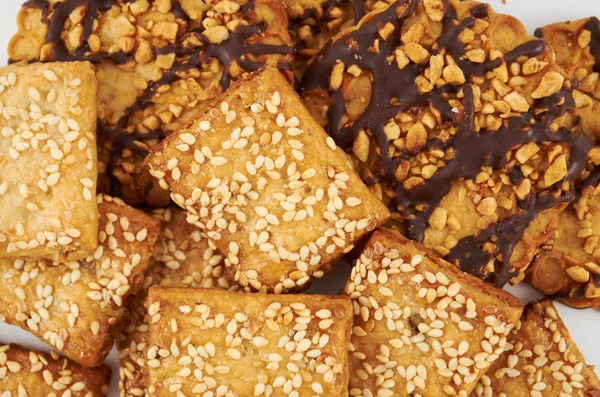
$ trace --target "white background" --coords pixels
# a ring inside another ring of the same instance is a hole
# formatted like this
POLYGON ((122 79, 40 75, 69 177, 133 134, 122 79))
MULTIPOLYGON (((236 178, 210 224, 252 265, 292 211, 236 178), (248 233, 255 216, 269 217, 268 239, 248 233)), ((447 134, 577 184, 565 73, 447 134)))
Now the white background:
MULTIPOLYGON (((503 4, 501 0, 488 0, 496 11, 514 15, 522 20, 531 33, 538 27, 553 22, 586 17, 593 15, 600 16, 600 0, 507 0, 507 4, 503 4)), ((600 367, 600 313, 595 311, 579 311, 557 304, 560 313, 571 332, 572 336, 579 346, 589 363, 600 367)), ((0 65, 6 64, 6 47, 11 36, 16 30, 16 15, 22 0, 0 0, 2 4, 2 12, 0 16, 0 65)), ((47 350, 46 346, 28 333, 17 328, 0 323, 0 341, 5 342, 21 343, 29 347, 47 350)), ((316 283, 310 291, 335 293, 341 289, 348 271, 348 266, 341 266, 331 276, 316 283)), ((107 361, 113 369, 110 397, 118 397, 118 360, 114 349, 107 361)), ((537 297, 535 292, 525 285, 508 289, 525 302, 537 297)), ((600 373, 600 368, 595 372, 600 373)))

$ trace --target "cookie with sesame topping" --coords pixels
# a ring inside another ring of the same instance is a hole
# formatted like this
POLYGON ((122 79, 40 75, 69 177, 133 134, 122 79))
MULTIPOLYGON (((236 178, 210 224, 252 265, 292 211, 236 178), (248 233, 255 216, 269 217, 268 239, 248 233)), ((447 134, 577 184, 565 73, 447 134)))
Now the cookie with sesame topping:
POLYGON ((80 365, 66 358, 61 357, 54 351, 48 354, 28 349, 16 344, 0 345, 0 391, 3 397, 22 396, 54 397, 58 396, 85 397, 107 397, 111 373, 111 368, 107 364, 97 368, 88 368, 80 365))
POLYGON ((147 373, 145 363, 148 344, 148 326, 150 318, 144 306, 148 288, 152 286, 180 286, 204 288, 221 288, 227 290, 237 290, 240 286, 233 281, 229 270, 225 267, 222 256, 217 250, 213 242, 202 236, 200 230, 186 221, 186 214, 182 209, 156 209, 152 214, 163 222, 163 234, 160 245, 160 251, 147 272, 142 290, 135 297, 129 305, 129 313, 116 338, 120 354, 120 389, 123 397, 138 397, 148 388, 145 382, 147 373))
POLYGON ((46 260, 31 261, 17 260, 0 260, 1 277, 0 292, 0 316, 3 321, 16 325, 32 333, 74 361, 90 367, 101 365, 113 345, 113 327, 122 320, 130 300, 143 286, 144 277, 160 237, 161 223, 158 219, 125 205, 121 200, 99 195, 100 227, 97 231, 100 243, 96 251, 83 260, 56 263, 46 260))
POLYGON ((310 65, 301 84, 302 97, 314 116, 326 127, 338 146, 350 153, 365 182, 392 209, 393 217, 409 237, 436 251, 468 272, 502 287, 510 280, 518 282, 534 257, 551 238, 556 228, 558 215, 575 196, 575 182, 583 171, 592 142, 582 131, 574 98, 573 83, 555 61, 554 53, 545 41, 528 36, 523 25, 513 17, 496 13, 486 4, 453 0, 398 0, 386 9, 367 14, 358 25, 336 35, 310 65))
POLYGON ((95 198, 97 174, 96 141, 96 79, 91 65, 86 62, 27 65, 14 65, 0 68, 0 227, 0 258, 45 258, 57 261, 77 260, 87 257, 97 246, 98 211, 95 198))
POLYGON ((549 250, 539 255, 528 270, 527 279, 535 287, 546 295, 551 295, 571 306, 579 308, 593 307, 600 310, 600 215, 596 208, 600 208, 600 147, 598 143, 600 136, 600 85, 598 79, 600 72, 600 22, 596 17, 570 22, 552 24, 536 30, 536 36, 544 39, 554 48, 558 64, 579 81, 573 93, 574 99, 582 118, 584 131, 589 135, 596 145, 590 152, 586 169, 577 188, 577 195, 567 210, 560 214, 557 230, 552 241, 548 245, 549 250))
POLYGON ((213 289, 165 288, 150 288, 146 309, 150 318, 147 360, 149 394, 158 396, 176 395, 180 396, 205 395, 268 396, 274 397, 303 396, 347 397, 348 371, 347 351, 352 321, 351 305, 347 298, 342 296, 244 294, 213 289))
POLYGON ((214 1, 192 0, 96 0, 92 1, 70 0, 36 0, 25 2, 17 18, 18 30, 9 43, 8 53, 11 61, 63 61, 88 60, 96 65, 99 84, 98 106, 99 130, 100 185, 104 193, 119 194, 132 206, 148 202, 156 207, 169 205, 168 196, 153 183, 142 163, 149 149, 192 117, 198 105, 217 96, 239 77, 266 64, 281 67, 291 79, 290 65, 293 59, 294 49, 287 28, 287 15, 280 0, 222 0, 214 1))
POLYGON ((226 266, 235 269, 235 280, 247 290, 281 293, 306 288, 312 277, 319 277, 344 254, 350 251, 359 239, 385 222, 389 215, 387 208, 371 194, 334 143, 308 113, 291 87, 276 69, 268 68, 234 86, 201 113, 195 121, 153 148, 149 161, 151 173, 158 179, 161 186, 170 190, 173 201, 188 211, 187 221, 201 229, 225 255, 226 266))
POLYGON ((353 301, 354 323, 350 346, 350 397, 365 397, 418 396, 422 397, 445 396, 468 396, 489 367, 504 351, 507 336, 518 321, 522 311, 521 301, 506 292, 498 289, 444 261, 434 252, 413 241, 408 240, 397 231, 381 228, 375 232, 354 267, 344 292, 353 301))
POLYGON ((582 354, 574 342, 552 303, 548 298, 527 305, 520 323, 509 335, 505 353, 496 361, 486 375, 481 380, 470 397, 600 397, 600 382, 592 366, 587 365, 582 354))

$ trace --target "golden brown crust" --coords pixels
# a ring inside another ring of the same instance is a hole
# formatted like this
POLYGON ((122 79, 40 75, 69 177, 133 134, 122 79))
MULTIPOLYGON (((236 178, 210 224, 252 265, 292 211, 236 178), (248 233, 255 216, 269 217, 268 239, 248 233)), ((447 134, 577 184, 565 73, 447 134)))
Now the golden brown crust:
POLYGON ((183 393, 220 391, 240 395, 263 394, 277 396, 290 394, 335 397, 347 396, 348 373, 347 368, 347 349, 352 321, 351 306, 347 298, 339 296, 240 294, 221 290, 174 288, 150 288, 147 304, 151 318, 148 369, 148 386, 151 393, 163 395, 176 388, 183 393), (197 364, 215 369, 209 379, 186 376, 197 364), (161 355, 155 354, 160 349, 161 355))
POLYGON ((577 202, 561 214, 559 218, 559 224, 550 249, 537 257, 528 271, 527 279, 530 283, 544 294, 556 296, 564 303, 577 308, 593 308, 600 310, 600 245, 600 190, 596 185, 584 189, 577 202))
POLYGON ((509 334, 506 352, 497 360, 475 389, 471 397, 594 397, 600 394, 600 382, 592 367, 586 364, 583 356, 574 342, 552 303, 548 298, 528 304, 518 327, 509 334))
POLYGON ((580 175, 589 142, 581 132, 577 111, 571 100, 571 81, 555 61, 552 49, 544 42, 528 36, 523 25, 514 17, 496 13, 486 4, 448 0, 411 0, 392 4, 389 8, 368 14, 356 26, 340 32, 312 62, 301 87, 303 98, 312 114, 325 125, 338 144, 352 155, 357 168, 376 194, 397 211, 392 216, 412 239, 420 241, 469 272, 501 286, 513 277, 517 282, 534 257, 553 236, 559 215, 573 192, 575 179, 580 175), (530 131, 528 137, 523 139, 522 129, 530 131), (389 81, 403 81, 395 86, 389 81))
POLYGON ((148 290, 152 286, 167 286, 171 287, 182 286, 197 288, 221 288, 234 291, 240 287, 233 280, 233 276, 223 263, 223 257, 216 249, 214 243, 202 236, 199 229, 186 222, 186 213, 180 209, 156 209, 152 214, 163 222, 163 233, 158 254, 146 274, 142 289, 129 304, 129 315, 120 327, 116 337, 120 360, 120 391, 122 397, 139 397, 146 390, 147 368, 146 364, 148 347, 148 326, 150 318, 144 305, 148 290))
POLYGON ((97 85, 92 66, 86 62, 54 63, 31 65, 13 65, 0 68, 0 101, 3 105, 0 120, 2 135, 0 148, 0 258, 46 258, 58 261, 85 259, 97 246, 98 209, 95 199, 97 173, 96 164, 96 101, 97 85))
POLYGON ((293 60, 292 42, 287 30, 287 15, 280 0, 225 0, 206 2, 199 0, 180 0, 91 2, 89 6, 78 6, 77 0, 66 0, 58 5, 52 0, 42 0, 26 3, 18 16, 18 31, 9 43, 9 59, 32 61, 65 60, 90 60, 96 64, 99 84, 98 113, 100 120, 99 166, 101 191, 108 192, 120 188, 124 199, 131 205, 141 205, 145 202, 155 206, 169 205, 168 197, 149 176, 143 162, 148 149, 192 118, 198 105, 217 96, 234 80, 263 65, 282 66, 286 71, 293 60))
POLYGON ((504 303, 507 307, 517 309, 522 309, 523 305, 519 298, 516 297, 504 290, 496 288, 480 279, 473 277, 454 266, 449 266, 448 262, 442 259, 433 249, 427 248, 412 240, 411 241, 395 230, 384 228, 377 230, 371 239, 378 239, 373 241, 378 241, 383 244, 385 248, 392 248, 401 245, 403 251, 412 256, 419 255, 424 255, 427 259, 435 264, 441 270, 454 276, 460 283, 468 286, 492 298, 504 303))
POLYGON ((127 206, 119 200, 100 196, 100 224, 99 237, 100 245, 96 251, 87 258, 79 262, 53 263, 45 260, 31 261, 16 260, 0 262, 2 269, 2 282, 0 286, 0 312, 2 320, 21 327, 48 343, 76 362, 92 367, 102 364, 113 345, 112 329, 123 317, 130 299, 139 291, 161 233, 160 221, 140 211, 127 206))
MULTIPOLYGON (((593 307, 600 310, 600 179, 600 147, 596 146, 589 154, 586 170, 582 176, 576 199, 571 204, 558 218, 558 226, 549 251, 538 256, 528 272, 528 281, 539 290, 547 295, 554 295, 565 303, 578 308, 593 307)), ((557 61, 565 70, 579 81, 577 88, 574 92, 574 100, 583 121, 583 130, 597 143, 600 136, 600 85, 598 81, 600 69, 600 23, 597 18, 586 18, 577 21, 551 24, 538 30, 535 34, 548 41, 555 51, 557 61)))
POLYGON ((598 81, 599 74, 598 70, 600 66, 596 62, 592 47, 592 40, 598 40, 600 32, 593 32, 589 30, 592 18, 585 18, 580 20, 550 24, 536 31, 536 35, 541 37, 551 45, 556 55, 557 63, 568 73, 575 77, 579 82, 575 97, 576 103, 582 118, 584 131, 595 138, 600 138, 600 85, 598 81))
POLYGON ((188 211, 188 221, 201 229, 226 256, 226 265, 235 270, 235 279, 247 289, 280 293, 307 287, 310 277, 323 275, 322 266, 334 263, 363 236, 386 221, 389 213, 383 204, 369 192, 322 129, 310 116, 291 87, 277 70, 268 68, 233 86, 214 102, 215 107, 207 108, 186 128, 170 136, 153 149, 149 160, 151 172, 163 187, 170 189, 173 200, 188 211))
POLYGON ((55 351, 50 354, 33 351, 15 344, 0 346, 0 389, 3 395, 12 396, 25 396, 48 397, 60 395, 66 395, 74 397, 103 397, 107 396, 111 373, 110 367, 106 365, 96 368, 87 368, 65 358, 61 358, 55 351))
POLYGON ((353 301, 355 318, 350 347, 350 396, 403 396, 420 395, 426 397, 445 395, 468 395, 491 364, 504 350, 506 336, 517 322, 522 310, 520 301, 506 292, 495 288, 443 261, 434 252, 406 239, 396 231, 382 228, 376 231, 357 261, 344 291, 353 301))

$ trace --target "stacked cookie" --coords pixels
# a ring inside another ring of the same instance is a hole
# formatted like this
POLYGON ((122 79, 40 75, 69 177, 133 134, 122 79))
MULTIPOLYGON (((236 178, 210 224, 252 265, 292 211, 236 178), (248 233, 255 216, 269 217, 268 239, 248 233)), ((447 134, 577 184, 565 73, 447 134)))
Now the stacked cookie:
POLYGON ((8 52, 13 65, 0 69, 1 150, 0 175, 0 264, 4 276, 1 319, 30 331, 69 358, 50 357, 9 344, 0 349, 0 395, 106 396, 109 372, 102 364, 115 340, 120 351, 120 396, 474 396, 592 396, 600 392, 600 381, 584 360, 549 299, 527 305, 500 288, 526 280, 541 291, 577 307, 598 307, 600 235, 595 221, 600 155, 596 114, 600 57, 600 24, 595 18, 547 27, 531 38, 516 18, 495 13, 487 4, 456 0, 340 1, 220 0, 143 0, 61 1, 34 0, 24 3, 8 52), (322 278, 344 258, 355 261, 344 290, 339 296, 301 295, 315 278, 322 278))

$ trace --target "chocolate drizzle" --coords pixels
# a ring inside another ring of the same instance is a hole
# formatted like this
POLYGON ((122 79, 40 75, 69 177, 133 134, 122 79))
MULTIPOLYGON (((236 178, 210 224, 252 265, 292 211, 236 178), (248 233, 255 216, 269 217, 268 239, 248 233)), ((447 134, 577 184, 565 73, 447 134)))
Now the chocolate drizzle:
MULTIPOLYGON (((170 70, 166 71, 159 80, 150 82, 145 90, 139 95, 134 103, 126 109, 115 126, 107 125, 102 121, 98 120, 98 134, 110 138, 114 144, 113 155, 108 166, 109 170, 115 169, 122 149, 126 148, 143 157, 147 155, 148 151, 142 140, 164 139, 168 132, 159 130, 146 132, 138 131, 128 125, 130 118, 135 112, 146 108, 160 87, 179 81, 184 73, 192 69, 201 67, 215 57, 225 67, 220 82, 221 89, 225 90, 229 87, 231 80, 230 68, 234 62, 247 72, 258 70, 265 63, 251 60, 248 56, 257 57, 271 54, 288 55, 294 53, 294 47, 283 45, 272 45, 250 42, 251 38, 265 31, 266 25, 262 22, 248 25, 240 25, 230 34, 229 38, 218 44, 211 43, 202 33, 202 28, 188 33, 175 43, 153 49, 154 56, 173 53, 182 60, 175 62, 170 70), (184 43, 191 35, 195 36, 201 45, 197 47, 186 47, 184 43)), ((101 12, 106 12, 115 4, 131 2, 133 0, 67 0, 50 5, 47 0, 29 0, 23 6, 42 9, 42 22, 48 25, 45 40, 52 45, 52 60, 65 62, 86 60, 95 63, 111 61, 117 64, 125 64, 133 61, 134 54, 126 54, 122 51, 114 53, 91 53, 88 40, 93 32, 94 23, 101 12), (83 23, 82 45, 70 53, 61 37, 65 23, 73 11, 80 6, 86 7, 83 23)), ((179 19, 189 23, 189 19, 178 0, 172 0, 172 13, 179 19)), ((254 0, 250 0, 240 8, 244 18, 251 19, 255 17, 254 0)), ((111 180, 113 194, 118 195, 117 180, 111 180)), ((283 69, 289 69, 289 65, 278 65, 283 69)))
POLYGON ((137 97, 136 102, 125 110, 116 127, 110 127, 99 121, 100 133, 109 136, 125 147, 142 156, 147 155, 147 149, 137 143, 141 139, 163 139, 167 135, 164 131, 139 132, 135 131, 130 133, 125 130, 130 116, 135 112, 145 108, 161 86, 168 85, 181 79, 181 74, 191 69, 197 68, 206 63, 212 58, 217 58, 226 69, 221 77, 220 84, 222 90, 226 90, 230 84, 231 76, 229 72, 229 68, 235 60, 244 70, 253 71, 262 67, 263 63, 250 60, 244 57, 247 53, 256 56, 267 54, 293 54, 293 47, 268 45, 260 43, 249 44, 248 39, 264 30, 265 26, 261 24, 255 25, 241 25, 230 35, 228 39, 218 44, 212 44, 200 33, 194 33, 203 44, 196 48, 177 48, 174 44, 157 49, 157 53, 174 53, 185 60, 175 63, 171 69, 165 72, 159 80, 150 83, 146 89, 137 97))
MULTIPOLYGON (((320 89, 331 94, 332 102, 329 108, 330 134, 339 146, 346 150, 350 149, 360 130, 369 130, 378 145, 380 155, 373 176, 365 182, 373 184, 384 180, 396 193, 390 205, 392 211, 400 212, 406 224, 408 237, 422 243, 429 218, 442 199, 451 190, 452 182, 467 179, 475 179, 482 167, 490 166, 498 170, 507 166, 507 154, 517 146, 529 142, 563 142, 570 146, 571 152, 567 176, 552 187, 552 191, 538 196, 533 192, 524 200, 518 203, 519 210, 512 216, 489 226, 478 235, 465 238, 451 251, 447 258, 460 264, 464 270, 502 287, 513 275, 509 262, 515 246, 520 240, 526 228, 540 212, 573 199, 573 182, 583 171, 591 145, 590 139, 580 131, 575 134, 566 129, 550 132, 551 122, 575 105, 569 89, 563 89, 553 96, 535 101, 531 111, 508 119, 506 125, 495 131, 475 132, 475 109, 472 86, 469 81, 458 87, 447 84, 422 95, 413 81, 430 65, 410 63, 401 69, 387 58, 402 44, 399 32, 404 22, 414 14, 419 0, 400 0, 362 25, 360 29, 349 33, 325 47, 308 69, 301 87, 302 91, 320 89), (389 154, 389 142, 383 126, 398 114, 430 105, 440 112, 443 124, 455 127, 457 132, 446 141, 431 138, 426 144, 428 149, 453 149, 455 155, 431 178, 408 191, 396 179, 395 172, 398 165, 415 155, 406 149, 392 159, 389 154), (329 91, 329 76, 337 61, 343 61, 345 66, 356 65, 361 69, 369 71, 372 79, 371 97, 362 115, 352 123, 341 125, 346 109, 341 90, 329 91), (453 108, 444 98, 449 95, 456 95, 460 90, 464 96, 462 109, 453 108), (390 22, 396 31, 385 41, 381 40, 378 30, 390 22), (496 246, 495 252, 484 251, 483 244, 492 241, 496 246), (496 269, 488 273, 485 265, 494 257, 496 269), (564 181, 569 181, 571 189, 566 193, 560 193, 564 181), (378 39, 379 52, 372 51, 372 45, 378 39)), ((501 58, 474 64, 465 58, 465 45, 457 38, 464 29, 474 26, 477 17, 486 17, 489 9, 484 5, 474 7, 470 15, 457 24, 455 11, 446 2, 442 33, 437 42, 439 49, 444 49, 451 55, 466 76, 481 76, 501 65, 501 58)), ((543 40, 532 40, 505 54, 504 59, 508 64, 522 56, 532 57, 542 53, 547 45, 543 40)), ((516 169, 510 176, 515 185, 525 177, 516 169)))
POLYGON ((600 73, 600 20, 596 17, 591 17, 585 26, 585 28, 591 32, 590 51, 595 60, 595 64, 593 68, 594 72, 600 73))

